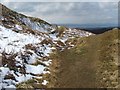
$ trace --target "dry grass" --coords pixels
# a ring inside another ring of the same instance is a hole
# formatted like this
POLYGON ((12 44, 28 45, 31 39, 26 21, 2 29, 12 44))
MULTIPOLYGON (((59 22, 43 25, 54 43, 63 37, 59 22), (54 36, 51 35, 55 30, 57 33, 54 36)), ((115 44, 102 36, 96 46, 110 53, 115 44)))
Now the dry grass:
POLYGON ((112 30, 114 31, 109 31, 100 35, 97 35, 84 38, 79 38, 77 41, 76 39, 77 43, 76 47, 73 48, 69 50, 67 49, 62 52, 58 51, 53 55, 53 59, 57 61, 60 66, 56 68, 55 76, 54 78, 56 82, 54 85, 54 87, 65 88, 91 88, 100 87, 109 88, 107 87, 116 88, 114 87, 118 86, 118 66, 114 63, 116 62, 114 57, 112 55, 118 54, 117 45, 118 47, 119 42, 113 42, 116 41, 118 38, 118 30, 112 30))

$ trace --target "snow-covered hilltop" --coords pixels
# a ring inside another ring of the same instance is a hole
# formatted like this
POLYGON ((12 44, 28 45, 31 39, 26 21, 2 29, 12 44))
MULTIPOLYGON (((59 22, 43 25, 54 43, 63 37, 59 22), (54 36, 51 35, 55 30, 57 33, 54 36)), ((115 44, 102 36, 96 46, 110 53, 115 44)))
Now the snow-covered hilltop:
POLYGON ((49 77, 51 73, 49 67, 52 63, 52 61, 49 56, 53 52, 58 49, 59 50, 70 48, 74 46, 74 43, 70 43, 70 39, 78 37, 83 37, 91 35, 93 35, 92 33, 80 30, 72 29, 60 26, 55 26, 44 21, 38 18, 30 17, 23 15, 9 9, 5 6, 1 4, 0 3, 0 7, 2 7, 2 12, 0 12, 0 63, 1 61, 0 68, 0 77, 1 75, 0 82, 0 89, 3 88, 16 88, 16 87, 20 88, 24 88, 26 87, 31 88, 31 86, 26 84, 28 82, 34 82, 34 86, 38 88, 43 87, 47 87, 47 84, 49 84, 49 80, 45 77, 49 77))

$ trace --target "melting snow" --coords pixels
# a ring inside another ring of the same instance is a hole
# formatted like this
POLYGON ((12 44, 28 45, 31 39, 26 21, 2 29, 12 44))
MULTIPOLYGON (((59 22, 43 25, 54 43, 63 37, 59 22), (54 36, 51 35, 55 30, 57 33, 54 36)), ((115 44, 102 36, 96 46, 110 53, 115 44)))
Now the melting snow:
POLYGON ((5 27, 0 26, 0 52, 3 52, 4 51, 9 54, 9 53, 13 53, 14 52, 15 53, 20 51, 24 51, 24 48, 23 47, 28 44, 32 44, 39 43, 40 42, 39 38, 36 38, 38 37, 31 35, 33 34, 23 34, 17 33, 9 29, 3 28, 5 27))
MULTIPOLYGON (((31 34, 23 33, 19 33, 15 32, 10 29, 8 29, 2 26, 0 26, 0 52, 2 53, 4 51, 8 54, 13 54, 18 53, 18 54, 15 58, 16 62, 15 60, 16 66, 21 66, 22 68, 24 63, 25 67, 25 70, 27 74, 22 74, 19 72, 15 72, 12 70, 11 70, 7 67, 0 67, 0 75, 2 75, 0 84, 5 88, 15 88, 15 85, 28 80, 34 78, 32 77, 41 78, 43 77, 38 77, 30 74, 43 74, 50 73, 49 71, 45 71, 45 68, 48 68, 42 65, 40 65, 34 66, 36 65, 31 65, 29 64, 35 63, 37 58, 42 58, 36 54, 34 50, 30 50, 30 49, 27 50, 25 49, 25 45, 32 44, 33 46, 36 45, 36 47, 40 47, 37 50, 43 53, 44 56, 49 56, 49 53, 51 53, 51 49, 53 49, 49 46, 51 45, 44 45, 44 46, 37 44, 40 43, 42 39, 45 39, 45 36, 44 38, 39 36, 40 37, 31 34), (29 57, 28 64, 25 64, 22 58, 21 59, 21 55, 20 53, 22 53, 24 55, 26 55, 25 51, 27 51, 33 54, 28 54, 29 57), (15 77, 16 81, 14 80, 8 79, 4 80, 5 75, 9 75, 7 74, 11 74, 15 77), (3 82, 4 82, 6 83, 1 83, 3 82)), ((49 66, 51 64, 51 60, 47 60, 49 61, 45 61, 41 62, 43 63, 47 66, 49 66)), ((18 25, 14 26, 19 30, 22 30, 22 28, 18 25)), ((48 83, 45 80, 43 83, 44 85, 48 83)))
POLYGON ((47 80, 43 80, 42 84, 45 85, 47 85, 48 81, 47 80))
POLYGON ((47 30, 44 29, 46 29, 50 27, 50 26, 42 24, 42 25, 38 22, 34 22, 32 21, 28 18, 23 18, 20 20, 26 24, 26 25, 34 30, 37 30, 42 32, 46 32, 47 34, 47 30))
POLYGON ((41 62, 48 66, 50 65, 52 60, 47 60, 49 61, 45 61, 41 62))
POLYGON ((10 72, 9 68, 5 67, 0 67, 1 72, 0 73, 1 76, 6 76, 4 75, 8 74, 9 70, 10 72))
MULTIPOLYGON (((9 88, 15 88, 15 85, 28 80, 28 79, 32 79, 34 77, 41 79, 43 77, 37 76, 32 75, 35 74, 44 74, 49 73, 51 72, 44 69, 48 69, 49 70, 48 66, 51 64, 52 60, 48 60, 48 61, 41 60, 43 56, 44 57, 49 57, 49 55, 52 51, 52 49, 56 49, 54 46, 54 44, 57 44, 57 40, 63 42, 65 45, 65 41, 66 41, 70 38, 75 37, 73 36, 78 36, 82 37, 83 36, 88 36, 92 34, 87 32, 81 31, 79 31, 75 29, 74 30, 70 29, 66 30, 64 33, 63 37, 59 38, 58 36, 57 38, 57 33, 51 34, 48 35, 48 33, 56 31, 55 30, 55 28, 51 28, 49 25, 41 24, 40 23, 31 21, 29 18, 19 18, 25 25, 34 30, 39 30, 37 31, 44 32, 39 35, 40 36, 24 33, 18 33, 9 29, 6 28, 0 25, 0 52, 1 54, 4 50, 6 54, 13 54, 18 53, 18 54, 15 58, 15 65, 18 66, 19 66, 25 69, 25 74, 19 72, 19 70, 15 72, 16 71, 10 70, 7 66, 7 65, 3 67, 0 67, 0 73, 1 77, 0 80, 0 84, 2 87, 9 88), (45 39, 52 39, 50 40, 54 43, 53 45, 51 44, 45 45, 47 44, 40 44, 41 41, 45 39), (5 75, 9 75, 7 74, 13 74, 14 78, 15 76, 16 81, 10 79, 4 80, 5 75), (36 50, 26 49, 25 46, 29 44, 33 44, 31 45, 36 46, 35 49, 36 50), (42 63, 46 65, 47 66, 39 65, 41 64, 34 66, 36 65, 31 65, 37 61, 38 60, 42 63), (24 56, 24 60, 23 60, 22 56, 23 55, 24 56), (49 28, 52 31, 48 31, 49 28), (24 52, 27 52, 28 50, 29 54, 24 52), (47 33, 47 34, 43 34, 43 33, 47 33), (20 54, 22 53, 22 55, 20 54), (26 63, 25 61, 26 59, 26 63)), ((22 30, 22 27, 19 25, 13 25, 16 27, 13 29, 22 30)), ((47 83, 50 83, 46 80, 43 80, 42 84, 45 85, 47 85, 47 83)), ((1 20, 5 18, 1 17, 0 17, 1 20)), ((75 45, 70 45, 73 46, 75 45)), ((58 27, 60 27, 59 25, 58 27)), ((0 88, 1 90, 1 86, 0 88)))
POLYGON ((16 25, 15 28, 19 30, 22 30, 22 27, 18 25, 16 25))
POLYGON ((5 87, 6 89, 4 90, 16 90, 16 87, 14 85, 10 85, 5 87))
POLYGON ((39 74, 43 73, 43 72, 45 68, 44 66, 40 65, 35 66, 31 65, 26 65, 26 69, 27 73, 39 74))

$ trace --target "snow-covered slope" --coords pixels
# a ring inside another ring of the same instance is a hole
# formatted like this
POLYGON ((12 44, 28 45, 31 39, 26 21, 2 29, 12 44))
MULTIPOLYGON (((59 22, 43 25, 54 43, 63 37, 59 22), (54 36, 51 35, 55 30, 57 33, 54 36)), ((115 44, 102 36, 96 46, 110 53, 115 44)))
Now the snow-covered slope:
MULTIPOLYGON (((91 33, 80 30, 73 29, 67 28, 60 26, 55 26, 48 23, 40 19, 26 16, 18 13, 9 9, 1 4, 0 4, 2 8, 2 12, 0 15, 0 63, 1 61, 0 68, 0 76, 1 74, 0 82, 1 86, 0 88, 14 88, 19 87, 21 88, 20 84, 24 86, 25 82, 32 80, 34 81, 34 84, 38 84, 42 86, 47 86, 48 83, 49 85, 49 80, 47 80, 46 76, 50 77, 50 70, 49 66, 53 63, 49 56, 54 51, 58 49, 59 50, 63 50, 74 46, 74 43, 70 43, 70 39, 78 37, 83 37, 91 35, 94 35, 91 33)), ((29 85, 28 88, 30 87, 29 85)))

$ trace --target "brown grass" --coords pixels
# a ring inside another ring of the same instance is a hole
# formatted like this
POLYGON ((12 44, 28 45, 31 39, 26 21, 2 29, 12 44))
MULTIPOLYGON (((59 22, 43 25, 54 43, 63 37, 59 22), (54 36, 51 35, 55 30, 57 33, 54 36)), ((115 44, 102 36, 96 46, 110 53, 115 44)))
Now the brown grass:
POLYGON ((76 47, 73 48, 69 50, 64 50, 63 52, 57 51, 55 55, 53 55, 53 60, 57 60, 55 61, 58 62, 59 65, 60 66, 53 70, 56 70, 54 79, 56 82, 54 85, 54 87, 63 88, 97 88, 102 87, 106 88, 109 87, 116 88, 114 87, 118 86, 118 79, 117 74, 118 76, 117 70, 118 72, 118 67, 115 63, 114 64, 115 60, 112 55, 119 53, 116 47, 118 46, 118 43, 114 42, 117 38, 118 40, 118 30, 113 30, 100 35, 97 35, 84 38, 80 38, 76 41, 78 41, 76 47), (106 75, 105 73, 106 71, 106 75))

